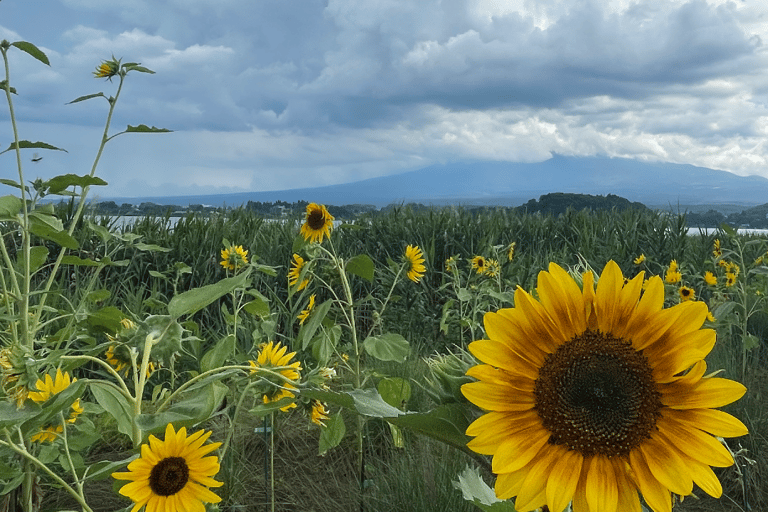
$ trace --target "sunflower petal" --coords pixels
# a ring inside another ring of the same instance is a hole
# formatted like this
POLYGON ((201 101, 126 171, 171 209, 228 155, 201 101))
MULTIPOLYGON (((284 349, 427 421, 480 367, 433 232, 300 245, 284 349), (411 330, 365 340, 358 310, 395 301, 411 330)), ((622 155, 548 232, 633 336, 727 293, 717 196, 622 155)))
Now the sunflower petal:
POLYGON ((639 450, 634 450, 630 452, 629 459, 631 467, 639 488, 645 500, 654 512, 671 512, 672 508, 672 503, 670 491, 659 482, 651 471, 642 454, 639 450))
POLYGON ((560 454, 562 458, 560 459, 559 463, 552 468, 547 481, 546 490, 546 502, 551 512, 563 512, 567 506, 573 499, 582 471, 582 467, 584 460, 583 456, 578 452, 574 450, 569 450, 560 454))
POLYGON ((670 410, 668 413, 669 417, 686 424, 687 426, 698 428, 713 435, 723 437, 740 437, 748 434, 748 429, 741 421, 727 413, 714 409, 687 409, 685 410, 670 410))
POLYGON ((662 387, 662 392, 661 403, 673 409, 696 409, 721 407, 736 401, 746 393, 746 387, 738 382, 720 378, 703 378, 696 386, 682 385, 676 382, 662 387))
POLYGON ((586 481, 586 499, 589 506, 590 510, 604 512, 615 512, 618 504, 618 487, 613 465, 609 458, 600 455, 592 457, 590 461, 584 461, 588 466, 586 481))

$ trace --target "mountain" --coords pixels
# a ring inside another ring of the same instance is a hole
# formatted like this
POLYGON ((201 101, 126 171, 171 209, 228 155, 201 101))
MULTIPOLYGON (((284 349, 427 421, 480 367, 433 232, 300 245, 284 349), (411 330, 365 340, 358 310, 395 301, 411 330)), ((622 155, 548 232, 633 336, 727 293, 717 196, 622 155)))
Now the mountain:
POLYGON ((628 159, 600 157, 556 157, 536 163, 492 162, 482 161, 439 164, 404 173, 338 185, 275 191, 212 195, 132 198, 104 197, 97 200, 112 200, 119 204, 148 202, 182 205, 195 204, 237 206, 250 201, 274 202, 278 200, 292 202, 302 200, 327 204, 373 204, 379 207, 392 203, 415 202, 426 204, 500 205, 517 206, 541 195, 556 192, 602 195, 613 194, 648 205, 674 208, 678 205, 711 205, 724 204, 750 206, 765 203, 768 198, 768 179, 756 176, 742 177, 729 172, 681 164, 645 162, 628 159))

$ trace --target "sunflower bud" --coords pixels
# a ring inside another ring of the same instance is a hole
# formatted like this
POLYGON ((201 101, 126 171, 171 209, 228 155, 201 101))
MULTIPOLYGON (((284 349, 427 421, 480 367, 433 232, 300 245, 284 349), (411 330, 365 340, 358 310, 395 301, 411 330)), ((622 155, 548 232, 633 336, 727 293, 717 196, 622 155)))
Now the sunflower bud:
POLYGON ((118 74, 120 67, 120 60, 116 60, 113 55, 112 60, 104 60, 101 64, 97 66, 95 71, 93 73, 95 78, 105 78, 110 79, 114 76, 118 74))
POLYGON ((434 356, 426 360, 431 375, 425 378, 426 383, 425 390, 432 400, 439 404, 459 402, 463 403, 467 401, 459 389, 463 384, 474 381, 471 377, 465 375, 466 371, 477 362, 469 353, 462 350, 458 353, 452 353, 434 356))

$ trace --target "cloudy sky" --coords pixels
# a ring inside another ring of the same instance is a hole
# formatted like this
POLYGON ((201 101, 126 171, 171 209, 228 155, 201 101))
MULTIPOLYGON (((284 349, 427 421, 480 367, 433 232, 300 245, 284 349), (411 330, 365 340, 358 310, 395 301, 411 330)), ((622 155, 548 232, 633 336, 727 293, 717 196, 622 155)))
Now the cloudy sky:
MULTIPOLYGON (((25 0, 1 0, 0 5, 0 39, 30 41, 50 57, 50 68, 18 51, 10 51, 11 83, 19 93, 13 100, 23 139, 42 140, 69 152, 41 152, 42 161, 24 165, 27 175, 48 177, 64 172, 89 173, 108 109, 103 98, 67 105, 73 98, 92 93, 114 94, 117 85, 91 75, 101 60, 113 56, 144 65, 157 74, 129 73, 120 98, 112 132, 141 123, 175 130, 170 134, 125 134, 109 142, 98 172, 110 184, 101 196, 145 196, 277 190, 340 183, 412 170, 437 163, 479 160, 542 162, 554 153, 571 156, 611 156, 682 163, 768 177, 768 50, 768 3, 763 0, 638 0, 25 0)), ((0 145, 7 149, 11 136, 6 106, 0 116, 0 145)), ((0 177, 15 177, 15 159, 8 153, 0 156, 0 177)))

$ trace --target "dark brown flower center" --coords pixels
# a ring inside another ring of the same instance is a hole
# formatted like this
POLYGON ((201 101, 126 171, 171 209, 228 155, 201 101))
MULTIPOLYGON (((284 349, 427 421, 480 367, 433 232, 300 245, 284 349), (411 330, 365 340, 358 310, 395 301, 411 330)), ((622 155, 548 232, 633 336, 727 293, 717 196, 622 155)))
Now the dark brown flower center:
POLYGON ((168 496, 176 494, 184 488, 189 479, 189 469, 184 458, 180 457, 170 457, 162 460, 152 468, 149 478, 149 485, 154 494, 161 496, 168 496))
POLYGON ((627 454, 649 436, 655 427, 661 405, 659 393, 646 357, 634 349, 629 341, 589 330, 562 345, 556 352, 547 356, 535 384, 535 408, 551 435, 549 441, 553 444, 563 444, 587 457, 598 454, 610 457, 627 454))
POLYGON ((320 209, 314 209, 308 214, 306 222, 312 230, 321 230, 325 225, 325 217, 323 211, 320 209))

